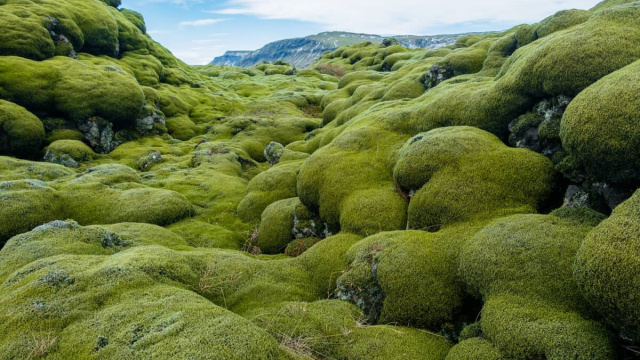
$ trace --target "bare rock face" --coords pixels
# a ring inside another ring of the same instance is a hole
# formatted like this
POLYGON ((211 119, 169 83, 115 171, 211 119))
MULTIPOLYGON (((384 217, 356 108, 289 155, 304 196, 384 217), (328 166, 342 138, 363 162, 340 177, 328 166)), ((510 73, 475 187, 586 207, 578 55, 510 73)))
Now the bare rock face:
POLYGON ((85 139, 94 151, 105 154, 110 152, 123 142, 115 140, 115 133, 113 129, 113 124, 101 118, 94 118, 85 121, 78 124, 78 128, 84 135, 85 139))
POLYGON ((441 66, 436 64, 432 66, 429 72, 425 73, 423 79, 423 83, 427 89, 433 88, 442 82, 449 79, 454 75, 452 69, 448 66, 441 66))

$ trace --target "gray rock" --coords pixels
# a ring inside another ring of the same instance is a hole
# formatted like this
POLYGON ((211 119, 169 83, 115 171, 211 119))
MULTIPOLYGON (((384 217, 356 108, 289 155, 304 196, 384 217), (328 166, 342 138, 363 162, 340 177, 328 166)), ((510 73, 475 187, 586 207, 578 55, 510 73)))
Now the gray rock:
POLYGON ((44 161, 57 164, 62 165, 69 168, 78 168, 79 166, 78 162, 73 157, 68 154, 56 154, 50 150, 47 150, 44 157, 44 161))
POLYGON ((453 77, 453 70, 448 66, 443 67, 437 64, 432 66, 428 72, 424 74, 422 81, 426 89, 430 89, 436 86, 442 82, 449 79, 453 77))
POLYGON ((624 186, 617 186, 605 183, 593 183, 592 186, 595 192, 602 197, 605 203, 609 208, 609 209, 613 210, 619 205, 623 202, 630 198, 633 194, 635 189, 623 187, 624 186))
POLYGON ((135 123, 135 127, 138 132, 143 136, 148 135, 160 135, 166 132, 166 120, 164 115, 159 111, 154 109, 151 114, 145 117, 137 119, 135 123))
POLYGON ((312 212, 304 205, 298 205, 292 213, 293 223, 292 233, 296 239, 315 238, 323 239, 332 235, 332 234, 327 223, 323 221, 318 215, 312 212))
POLYGON ((265 157, 269 163, 270 166, 273 166, 279 162, 281 157, 284 152, 284 146, 281 144, 273 141, 265 148, 264 153, 265 157))
POLYGON ((587 192, 575 185, 570 185, 565 193, 563 206, 570 207, 588 207, 589 203, 589 196, 587 192))
POLYGON ((61 220, 56 220, 39 226, 33 229, 32 231, 46 231, 52 229, 70 229, 68 230, 75 229, 82 227, 76 221, 70 220, 65 221, 61 220))
POLYGON ((94 151, 105 154, 112 151, 123 142, 115 139, 115 134, 113 128, 113 124, 101 118, 94 118, 78 123, 78 130, 82 132, 85 138, 94 151))
POLYGON ((510 133, 509 138, 509 143, 513 146, 523 148, 527 148, 551 158, 557 153, 563 150, 559 135, 560 123, 565 110, 571 100, 568 96, 561 95, 544 100, 535 105, 531 111, 519 117, 510 123, 508 128, 510 133))

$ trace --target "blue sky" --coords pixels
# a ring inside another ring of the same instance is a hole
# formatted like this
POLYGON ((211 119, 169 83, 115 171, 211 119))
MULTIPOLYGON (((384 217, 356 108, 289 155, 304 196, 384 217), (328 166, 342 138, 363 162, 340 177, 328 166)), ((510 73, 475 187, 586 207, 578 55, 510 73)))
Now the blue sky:
POLYGON ((507 29, 521 23, 534 23, 560 10, 573 8, 588 9, 601 0, 466 0, 232 0, 122 0, 122 7, 135 10, 143 14, 150 35, 188 64, 205 64, 228 50, 255 50, 270 42, 287 38, 306 36, 324 31, 346 31, 386 35, 399 34, 426 35, 507 29))

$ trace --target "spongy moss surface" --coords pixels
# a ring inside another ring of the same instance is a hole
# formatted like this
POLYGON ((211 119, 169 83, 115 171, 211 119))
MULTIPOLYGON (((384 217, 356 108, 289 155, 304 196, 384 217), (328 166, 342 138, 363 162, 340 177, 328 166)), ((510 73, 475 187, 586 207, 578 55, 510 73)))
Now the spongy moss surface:
POLYGON ((563 162, 582 172, 582 181, 607 188, 638 188, 638 71, 640 55, 640 2, 607 0, 590 10, 563 10, 539 22, 499 32, 464 36, 451 46, 430 50, 364 43, 327 52, 309 69, 298 69, 281 62, 248 68, 185 65, 149 36, 142 14, 122 8, 119 0, 0 0, 0 359, 248 359, 619 360, 640 341, 638 278, 639 195, 635 194, 607 216, 582 207, 562 207, 562 192, 572 180, 561 177, 559 161, 530 150, 506 146, 514 120, 526 118, 536 104, 560 96, 573 99, 554 129, 541 128, 562 145, 563 162), (275 142, 280 150, 275 158, 266 148, 275 142))

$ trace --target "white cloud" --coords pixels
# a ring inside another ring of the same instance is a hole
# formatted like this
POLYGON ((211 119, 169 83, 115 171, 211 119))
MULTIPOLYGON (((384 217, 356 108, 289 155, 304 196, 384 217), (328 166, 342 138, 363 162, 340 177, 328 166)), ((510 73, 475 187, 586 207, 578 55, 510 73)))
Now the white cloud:
POLYGON ((184 21, 179 23, 180 26, 206 26, 213 25, 226 20, 227 19, 198 19, 200 20, 184 21))
POLYGON ((316 23, 328 30, 340 30, 381 34, 420 34, 434 28, 452 25, 486 22, 511 24, 516 23, 530 23, 539 21, 557 11, 572 8, 589 8, 601 0, 513 0, 509 1, 497 0, 321 0, 230 0, 227 8, 214 13, 230 15, 251 15, 266 19, 293 20, 316 23))

